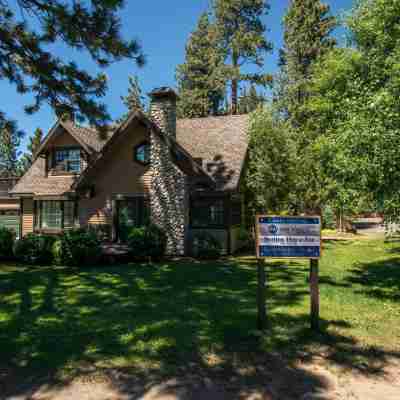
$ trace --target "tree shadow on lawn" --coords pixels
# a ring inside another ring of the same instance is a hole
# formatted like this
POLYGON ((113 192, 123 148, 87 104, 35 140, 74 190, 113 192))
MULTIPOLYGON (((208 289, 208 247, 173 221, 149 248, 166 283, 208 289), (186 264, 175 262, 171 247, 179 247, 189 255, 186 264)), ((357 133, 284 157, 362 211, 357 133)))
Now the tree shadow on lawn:
POLYGON ((388 260, 376 261, 368 263, 363 263, 357 264, 356 268, 351 270, 352 275, 347 279, 349 283, 360 285, 359 293, 382 300, 400 301, 400 257, 396 257, 388 260))
POLYGON ((335 328, 346 326, 344 321, 321 321, 321 333, 310 332, 308 315, 283 313, 279 308, 300 304, 308 294, 306 283, 307 268, 300 262, 268 270, 268 293, 269 328, 262 336, 255 331, 257 278, 255 260, 250 258, 244 262, 210 263, 163 263, 159 265, 131 265, 88 269, 48 268, 11 268, 0 276, 0 339, 1 359, 0 363, 1 391, 9 395, 30 393, 44 383, 65 385, 76 377, 93 374, 93 370, 100 371, 110 377, 112 386, 121 394, 140 397, 153 386, 169 378, 178 378, 190 385, 205 378, 217 385, 221 384, 232 399, 241 398, 244 391, 257 388, 296 399, 308 392, 323 391, 327 384, 323 377, 305 370, 298 364, 321 354, 322 346, 327 358, 336 364, 368 374, 380 372, 388 357, 399 355, 375 349, 363 349, 355 340, 335 332, 335 328), (368 360, 368 364, 358 362, 360 358, 368 360))

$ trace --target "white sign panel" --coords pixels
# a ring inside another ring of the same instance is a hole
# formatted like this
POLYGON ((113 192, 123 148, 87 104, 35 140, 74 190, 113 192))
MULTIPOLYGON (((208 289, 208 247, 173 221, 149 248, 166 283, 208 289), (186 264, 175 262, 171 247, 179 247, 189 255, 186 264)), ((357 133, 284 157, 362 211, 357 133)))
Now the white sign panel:
POLYGON ((321 223, 319 217, 287 217, 257 216, 257 253, 258 257, 309 258, 320 258, 321 254, 321 223))

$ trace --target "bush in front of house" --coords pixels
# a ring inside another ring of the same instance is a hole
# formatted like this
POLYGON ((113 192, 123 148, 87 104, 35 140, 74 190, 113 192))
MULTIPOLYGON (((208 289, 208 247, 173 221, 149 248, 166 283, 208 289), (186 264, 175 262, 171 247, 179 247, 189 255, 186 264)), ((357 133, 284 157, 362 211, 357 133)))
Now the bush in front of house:
POLYGON ((128 236, 128 244, 131 256, 140 258, 145 257, 151 257, 155 259, 159 259, 163 257, 165 253, 166 249, 167 239, 164 231, 156 225, 150 225, 138 228, 132 228, 128 236))
POLYGON ((54 260, 57 265, 76 266, 94 265, 102 255, 101 242, 97 234, 94 230, 80 228, 66 231, 61 235, 53 245, 53 254, 54 260))
POLYGON ((335 213, 332 207, 328 205, 323 208, 322 219, 322 224, 323 229, 335 229, 336 227, 336 220, 335 213))
POLYGON ((220 257, 222 252, 222 245, 214 236, 209 233, 205 232, 201 232, 194 235, 193 240, 193 255, 198 258, 203 259, 215 259, 220 257))
POLYGON ((15 243, 14 250, 14 254, 18 261, 26 264, 37 265, 50 265, 53 261, 53 254, 52 250, 54 243, 58 239, 54 236, 32 233, 30 233, 19 240, 15 243))
POLYGON ((15 233, 11 230, 9 229, 4 227, 0 227, 0 258, 3 259, 8 259, 13 257, 13 250, 15 239, 15 233))

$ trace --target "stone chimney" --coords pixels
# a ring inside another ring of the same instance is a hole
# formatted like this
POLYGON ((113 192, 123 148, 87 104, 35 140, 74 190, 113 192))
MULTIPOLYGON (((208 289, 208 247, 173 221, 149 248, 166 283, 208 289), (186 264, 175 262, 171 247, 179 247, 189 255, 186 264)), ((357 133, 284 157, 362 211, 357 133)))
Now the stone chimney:
MULTIPOLYGON (((150 136, 151 149, 150 160, 151 175, 150 196, 151 219, 153 223, 163 229, 167 237, 167 244, 166 253, 169 255, 183 255, 185 251, 186 228, 188 225, 188 197, 186 181, 186 177, 182 171, 173 162, 169 145, 162 139, 158 133, 151 131, 150 136)), ((155 124, 159 127, 166 137, 176 139, 176 108, 177 96, 173 89, 166 87, 154 89, 149 95, 151 97, 150 110, 151 118, 155 124)))
POLYGON ((174 139, 176 139, 176 104, 178 96, 172 88, 166 87, 161 87, 153 90, 149 95, 151 99, 150 106, 150 114, 153 121, 165 134, 174 139))

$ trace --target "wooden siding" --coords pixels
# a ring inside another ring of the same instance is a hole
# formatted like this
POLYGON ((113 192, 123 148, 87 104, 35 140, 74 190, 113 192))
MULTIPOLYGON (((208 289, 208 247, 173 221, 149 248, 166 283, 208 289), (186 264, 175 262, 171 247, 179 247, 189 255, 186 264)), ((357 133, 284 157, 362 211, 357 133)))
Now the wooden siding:
POLYGON ((133 148, 148 138, 148 130, 140 125, 136 125, 131 128, 131 132, 121 137, 120 142, 116 145, 110 153, 105 156, 101 164, 92 174, 91 181, 94 186, 94 197, 90 199, 80 199, 79 204, 79 219, 82 227, 88 224, 99 225, 112 225, 112 200, 118 195, 140 195, 149 193, 151 181, 151 176, 150 167, 141 165, 133 160, 133 148))
POLYGON ((33 199, 23 199, 22 202, 22 236, 24 236, 29 233, 32 233, 34 229, 34 203, 33 199))
POLYGON ((0 199, 0 209, 1 211, 6 210, 19 210, 20 208, 20 204, 19 200, 7 199, 0 199))

